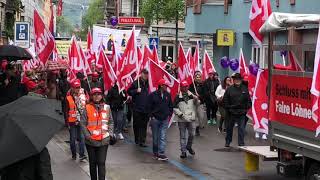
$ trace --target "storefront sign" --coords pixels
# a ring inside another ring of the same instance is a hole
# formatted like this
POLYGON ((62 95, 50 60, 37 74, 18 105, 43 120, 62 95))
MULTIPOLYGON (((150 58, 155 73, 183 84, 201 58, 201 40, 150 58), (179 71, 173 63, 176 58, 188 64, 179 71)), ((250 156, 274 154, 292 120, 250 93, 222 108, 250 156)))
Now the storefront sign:
POLYGON ((139 25, 143 25, 145 24, 145 20, 144 18, 136 17, 119 17, 119 24, 139 25))
POLYGON ((234 38, 235 40, 234 34, 235 34, 233 30, 222 29, 218 29, 220 30, 217 30, 217 46, 233 46, 234 44, 234 38))
POLYGON ((318 125, 313 121, 312 116, 312 100, 310 91, 312 80, 312 78, 304 77, 298 77, 282 75, 273 75, 272 78, 271 96, 269 114, 269 118, 270 120, 279 122, 287 125, 305 129, 311 131, 315 131, 318 125))

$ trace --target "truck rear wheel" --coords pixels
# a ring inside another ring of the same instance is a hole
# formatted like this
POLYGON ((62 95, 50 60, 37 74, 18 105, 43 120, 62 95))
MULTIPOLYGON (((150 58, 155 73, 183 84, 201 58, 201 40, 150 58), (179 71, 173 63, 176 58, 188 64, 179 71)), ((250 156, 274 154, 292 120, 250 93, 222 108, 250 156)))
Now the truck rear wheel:
POLYGON ((315 163, 311 164, 311 165, 308 171, 306 178, 306 180, 320 180, 320 164, 318 163, 315 163))

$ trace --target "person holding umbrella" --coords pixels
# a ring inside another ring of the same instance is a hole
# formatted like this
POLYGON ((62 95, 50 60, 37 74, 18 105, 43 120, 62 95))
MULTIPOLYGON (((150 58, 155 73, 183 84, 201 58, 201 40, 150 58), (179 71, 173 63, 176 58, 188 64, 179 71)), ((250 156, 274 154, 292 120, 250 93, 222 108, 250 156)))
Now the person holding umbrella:
POLYGON ((93 88, 90 93, 90 102, 86 106, 85 111, 80 122, 82 131, 85 137, 85 142, 88 153, 89 159, 89 165, 91 180, 104 180, 106 172, 105 163, 109 143, 111 146, 115 138, 113 134, 114 124, 113 120, 110 106, 105 103, 103 99, 103 91, 99 88, 93 88))
POLYGON ((84 138, 82 132, 81 134, 80 124, 79 124, 81 116, 84 111, 87 100, 88 99, 85 93, 85 90, 81 88, 81 83, 79 79, 75 79, 71 84, 70 94, 66 97, 67 103, 67 111, 66 109, 69 130, 70 136, 70 147, 72 154, 72 159, 76 161, 76 142, 77 138, 79 141, 80 161, 81 161, 87 158, 84 153, 85 144, 84 146, 84 138))

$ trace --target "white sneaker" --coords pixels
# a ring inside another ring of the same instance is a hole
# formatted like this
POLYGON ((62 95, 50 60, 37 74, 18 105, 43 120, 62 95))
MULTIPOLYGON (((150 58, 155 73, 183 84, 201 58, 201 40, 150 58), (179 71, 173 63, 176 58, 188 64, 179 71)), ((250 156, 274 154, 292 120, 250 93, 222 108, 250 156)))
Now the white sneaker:
POLYGON ((255 133, 255 138, 258 139, 260 138, 260 136, 258 132, 255 133))
POLYGON ((120 140, 124 140, 124 137, 121 132, 120 134, 119 132, 118 137, 120 140))
POLYGON ((265 134, 263 134, 262 137, 263 140, 267 140, 267 135, 265 134))

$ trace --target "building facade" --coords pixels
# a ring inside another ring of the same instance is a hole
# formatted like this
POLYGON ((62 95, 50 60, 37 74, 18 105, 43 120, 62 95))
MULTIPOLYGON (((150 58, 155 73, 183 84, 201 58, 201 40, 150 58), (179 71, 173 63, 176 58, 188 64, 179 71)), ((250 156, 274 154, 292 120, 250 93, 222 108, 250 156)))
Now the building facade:
MULTIPOLYGON (((200 35, 200 36, 205 35, 212 38, 212 55, 215 66, 218 71, 225 75, 229 72, 220 68, 219 59, 224 56, 228 56, 230 58, 239 58, 239 49, 242 47, 247 64, 251 61, 259 64, 263 68, 267 68, 267 40, 265 39, 262 47, 259 47, 253 40, 249 34, 249 16, 251 5, 251 0, 221 0, 189 1, 187 0, 187 10, 185 22, 187 26, 185 30, 187 34, 200 35), (217 32, 220 30, 231 30, 234 34, 234 44, 231 46, 217 46, 217 32)), ((270 0, 273 12, 297 13, 302 14, 319 14, 320 0, 292 0, 288 1, 270 0)), ((306 27, 279 33, 280 34, 276 39, 276 41, 289 44, 292 43, 315 44, 317 32, 317 26, 306 27)), ((306 70, 312 69, 308 63, 314 56, 314 52, 297 52, 299 60, 305 67, 306 70)))

